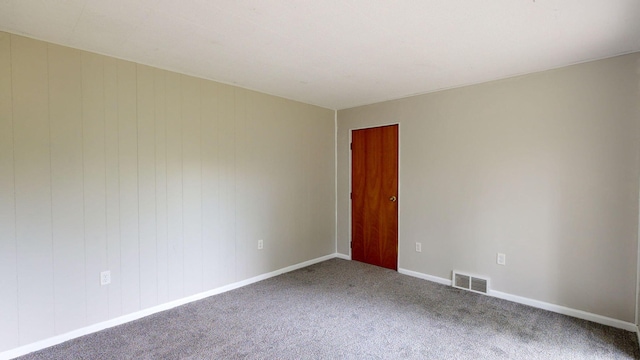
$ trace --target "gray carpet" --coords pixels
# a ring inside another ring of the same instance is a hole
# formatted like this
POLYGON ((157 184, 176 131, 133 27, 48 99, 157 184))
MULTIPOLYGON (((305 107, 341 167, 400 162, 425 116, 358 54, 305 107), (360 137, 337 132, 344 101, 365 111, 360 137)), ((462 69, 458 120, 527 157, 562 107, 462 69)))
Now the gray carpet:
POLYGON ((356 262, 334 259, 132 322, 79 338, 26 356, 21 359, 635 359, 640 358, 636 337, 633 333, 417 279, 388 270, 356 262))

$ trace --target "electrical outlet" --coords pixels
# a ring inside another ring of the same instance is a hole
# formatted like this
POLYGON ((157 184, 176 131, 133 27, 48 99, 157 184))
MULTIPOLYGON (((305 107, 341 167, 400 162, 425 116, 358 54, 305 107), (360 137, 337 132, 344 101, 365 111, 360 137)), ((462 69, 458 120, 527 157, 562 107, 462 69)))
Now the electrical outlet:
POLYGON ((502 265, 506 265, 506 255, 502 253, 497 253, 497 264, 502 265))
POLYGON ((259 240, 258 241, 258 248, 259 250, 263 249, 263 240, 261 239, 259 240))
POLYGON ((416 252, 420 252, 422 251, 421 248, 421 243, 417 242, 416 241, 416 246, 415 250, 416 252))
POLYGON ((111 278, 110 271, 104 271, 100 273, 100 284, 103 285, 107 285, 111 283, 111 278))

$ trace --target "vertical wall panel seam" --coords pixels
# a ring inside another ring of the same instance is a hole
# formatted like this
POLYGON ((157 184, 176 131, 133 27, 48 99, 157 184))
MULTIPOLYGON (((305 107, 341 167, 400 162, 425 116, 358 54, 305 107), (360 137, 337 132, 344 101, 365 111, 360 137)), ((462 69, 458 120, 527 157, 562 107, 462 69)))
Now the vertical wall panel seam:
POLYGON ((82 204, 83 238, 84 275, 85 295, 84 300, 85 306, 84 323, 87 324, 88 316, 88 293, 89 289, 86 276, 88 272, 87 267, 87 237, 86 214, 86 205, 85 191, 86 187, 85 168, 85 158, 84 139, 85 135, 84 128, 85 113, 84 108, 83 80, 82 65, 82 52, 76 50, 79 54, 81 62, 80 75, 80 99, 81 115, 80 119, 81 143, 82 182, 82 204))
POLYGON ((164 158, 165 164, 164 168, 165 172, 164 176, 165 178, 165 213, 166 219, 165 223, 166 233, 166 239, 165 243, 167 254, 165 260, 167 264, 165 268, 166 274, 165 278, 166 286, 166 295, 165 300, 170 299, 169 287, 170 289, 169 278, 169 256, 170 252, 169 227, 169 204, 168 196, 169 192, 168 177, 168 150, 167 129, 168 125, 167 106, 167 94, 166 90, 167 78, 167 72, 161 71, 164 78, 163 84, 164 104, 164 146, 165 156, 164 158))
POLYGON ((138 262, 138 310, 142 309, 142 285, 141 266, 142 262, 141 249, 140 224, 140 213, 141 209, 140 200, 140 161, 139 138, 140 135, 139 126, 140 121, 138 92, 139 87, 138 80, 138 69, 140 65, 134 64, 135 74, 134 72, 135 84, 135 112, 136 132, 135 136, 136 148, 136 178, 137 200, 138 201, 137 208, 137 228, 138 262))
MULTIPOLYGON (((108 215, 108 193, 107 168, 108 164, 107 157, 107 140, 106 117, 106 108, 107 104, 106 102, 105 79, 104 75, 105 69, 103 58, 104 57, 100 56, 101 68, 103 101, 102 102, 102 116, 104 151, 103 158, 104 156, 104 191, 105 201, 104 205, 105 213, 104 219, 105 239, 105 246, 106 264, 102 265, 109 269, 109 258, 108 215)), ((107 286, 107 316, 110 317, 108 309, 109 309, 109 289, 107 286)))
POLYGON ((203 196, 202 192, 203 186, 202 187, 203 181, 202 160, 203 156, 202 151, 202 124, 203 118, 202 99, 203 95, 202 86, 203 80, 198 80, 199 88, 199 129, 198 133, 199 141, 199 148, 200 170, 200 252, 201 262, 200 291, 205 290, 204 281, 205 274, 204 267, 204 256, 203 252, 204 248, 203 228, 203 196))
MULTIPOLYGON (((108 218, 109 200, 107 172, 108 163, 107 148, 107 138, 106 115, 106 108, 107 104, 106 99, 105 71, 105 67, 102 55, 100 58, 102 64, 101 68, 102 82, 102 91, 103 95, 102 97, 103 109, 102 113, 103 121, 103 130, 104 152, 104 162, 105 172, 104 174, 105 202, 104 206, 105 210, 105 243, 106 265, 107 269, 109 266, 109 239, 108 235, 109 231, 108 227, 109 225, 108 218)), ((107 288, 107 315, 110 319, 111 315, 109 310, 110 304, 109 288, 107 288)))
MULTIPOLYGON (((218 202, 215 207, 215 231, 212 232, 213 236, 212 241, 215 245, 214 237, 220 239, 222 234, 224 234, 222 223, 221 211, 220 210, 222 181, 221 180, 222 158, 221 154, 222 150, 221 143, 221 136, 220 125, 223 112, 221 102, 222 97, 223 99, 223 89, 216 87, 215 96, 215 107, 213 128, 215 133, 214 160, 214 165, 216 178, 215 197, 218 202)), ((226 283, 229 279, 226 273, 222 277, 226 283)), ((223 237, 222 242, 224 243, 225 239, 223 237)))
POLYGON ((53 209, 53 189, 52 156, 51 120, 50 107, 51 98, 50 83, 50 77, 49 44, 44 44, 46 45, 47 91, 47 115, 49 138, 49 159, 50 161, 49 166, 50 176, 49 180, 50 194, 51 234, 51 274, 52 280, 51 287, 53 298, 53 331, 56 335, 56 307, 55 284, 55 254, 54 247, 55 249, 54 238, 53 209))
MULTIPOLYGON (((120 165, 119 160, 120 151, 119 140, 120 136, 119 129, 120 116, 119 109, 119 90, 120 74, 118 70, 120 60, 115 61, 116 69, 115 67, 116 77, 115 97, 116 107, 116 133, 117 137, 116 141, 117 149, 117 167, 118 201, 118 231, 119 253, 119 267, 118 272, 120 276, 120 282, 122 283, 122 255, 122 227, 121 204, 120 197, 121 199, 120 176, 120 165)), ((123 305, 123 297, 121 291, 120 296, 120 308, 122 313, 123 305)))
POLYGON ((154 134, 153 138, 154 172, 154 198, 155 202, 154 211, 155 226, 154 227, 155 241, 154 243, 155 247, 156 267, 155 265, 156 285, 156 296, 154 304, 158 304, 159 294, 159 274, 158 267, 159 269, 158 242, 158 210, 157 187, 157 124, 156 101, 157 97, 156 90, 156 86, 157 72, 152 67, 153 85, 153 124, 154 134))
POLYGON ((115 116, 116 122, 116 137, 115 141, 117 150, 116 157, 116 167, 117 173, 116 175, 118 207, 117 206, 118 216, 118 273, 120 277, 120 290, 119 294, 120 306, 120 313, 122 313, 123 306, 122 285, 122 228, 121 203, 120 199, 121 197, 120 174, 120 145, 119 140, 120 136, 119 121, 120 123, 119 102, 119 83, 120 83, 118 67, 118 61, 115 61, 115 68, 116 84, 114 98, 116 106, 116 112, 115 116))
MULTIPOLYGON (((216 94, 215 100, 216 102, 214 116, 215 121, 213 125, 214 132, 212 134, 211 138, 216 140, 213 147, 215 152, 214 161, 215 174, 214 172, 216 183, 214 199, 218 201, 211 203, 215 205, 215 211, 216 221, 213 233, 214 235, 214 239, 218 239, 217 242, 220 243, 220 238, 222 238, 221 244, 224 244, 226 239, 221 237, 225 233, 223 229, 220 209, 222 201, 220 194, 220 191, 222 187, 221 175, 222 171, 222 156, 220 155, 222 151, 220 135, 220 124, 223 112, 220 99, 223 99, 223 89, 217 86, 214 94, 216 94)), ((226 274, 221 276, 225 282, 230 280, 226 274)))
POLYGON ((13 71, 12 42, 14 35, 10 34, 9 37, 9 56, 10 78, 11 79, 10 90, 11 117, 12 145, 13 186, 14 208, 14 223, 15 263, 16 295, 17 335, 18 343, 20 343, 20 323, 19 300, 19 281, 18 270, 19 258, 18 254, 17 221, 17 206, 16 183, 16 173, 15 148, 16 144, 15 139, 15 122, 13 98, 13 88, 14 84, 13 77, 14 72, 13 71))
POLYGON ((238 180, 237 175, 238 171, 237 154, 237 118, 238 90, 234 88, 233 95, 234 93, 233 122, 234 126, 233 127, 233 155, 234 177, 234 222, 233 227, 234 249, 234 280, 238 281, 238 243, 239 241, 237 232, 238 214, 238 180))
POLYGON ((180 142, 181 150, 180 163, 181 185, 181 236, 182 262, 182 282, 181 286, 182 290, 181 296, 185 296, 185 291, 184 287, 185 281, 185 250, 184 245, 185 241, 184 226, 184 153, 183 124, 184 120, 183 115, 183 85, 184 75, 180 75, 179 93, 180 115, 179 123, 180 127, 180 142))
POLYGON ((333 252, 338 253, 338 110, 333 110, 333 165, 333 172, 334 186, 333 190, 334 196, 334 234, 333 232, 334 240, 334 245, 333 252))

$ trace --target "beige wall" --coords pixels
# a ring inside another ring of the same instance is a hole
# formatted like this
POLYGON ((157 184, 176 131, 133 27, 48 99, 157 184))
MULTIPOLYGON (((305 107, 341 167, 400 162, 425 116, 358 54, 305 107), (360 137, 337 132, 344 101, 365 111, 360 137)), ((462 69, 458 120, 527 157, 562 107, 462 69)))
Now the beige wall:
POLYGON ((22 345, 335 252, 335 152, 334 111, 245 90, 0 32, 0 275, 0 352, 22 345), (112 285, 99 286, 99 272, 111 269, 112 285), (257 239, 264 239, 264 250, 257 250, 257 239))
POLYGON ((492 289, 634 323, 638 224, 640 92, 640 53, 520 77, 339 111, 338 118, 338 252, 349 255, 349 129, 399 122, 400 128, 399 267, 449 280, 453 269, 490 277, 492 289), (497 252, 506 253, 507 266, 496 265, 497 252), (415 242, 421 242, 423 251, 415 253, 415 242))

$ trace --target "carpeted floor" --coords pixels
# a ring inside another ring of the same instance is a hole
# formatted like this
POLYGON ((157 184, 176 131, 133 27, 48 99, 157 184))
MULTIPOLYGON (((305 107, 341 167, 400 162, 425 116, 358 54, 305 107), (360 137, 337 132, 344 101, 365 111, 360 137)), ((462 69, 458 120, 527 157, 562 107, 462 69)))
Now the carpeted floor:
POLYGON ((473 293, 402 275, 396 272, 357 262, 334 259, 299 270, 80 338, 26 356, 20 359, 636 359, 640 358, 636 337, 633 333, 473 293))

